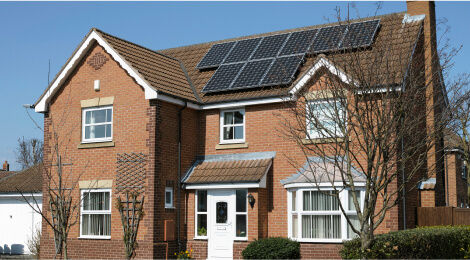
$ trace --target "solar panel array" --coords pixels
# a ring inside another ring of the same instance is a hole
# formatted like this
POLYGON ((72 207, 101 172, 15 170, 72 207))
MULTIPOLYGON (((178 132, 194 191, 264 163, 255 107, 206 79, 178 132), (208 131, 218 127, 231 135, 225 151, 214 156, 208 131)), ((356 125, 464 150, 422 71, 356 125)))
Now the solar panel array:
POLYGON ((317 53, 371 46, 381 20, 371 20, 347 25, 340 25, 268 36, 218 44, 214 44, 197 66, 198 70, 218 68, 209 81, 203 89, 204 93, 269 86, 284 85, 291 83, 303 61, 306 54, 311 53, 317 53))

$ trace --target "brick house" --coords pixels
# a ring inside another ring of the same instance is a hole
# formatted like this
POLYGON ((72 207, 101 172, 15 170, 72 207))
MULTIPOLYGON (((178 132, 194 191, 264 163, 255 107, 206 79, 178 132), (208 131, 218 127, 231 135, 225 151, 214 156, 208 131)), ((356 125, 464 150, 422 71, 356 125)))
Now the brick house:
MULTIPOLYGON (((292 211, 292 202, 302 204, 302 198, 293 199, 304 183, 294 175, 298 172, 282 154, 302 160, 303 155, 296 145, 279 136, 273 129, 278 122, 275 113, 283 113, 283 102, 299 89, 316 87, 316 80, 325 72, 341 65, 328 63, 328 55, 321 54, 303 55, 302 66, 292 66, 292 81, 285 85, 282 79, 265 87, 239 88, 251 83, 233 83, 235 90, 218 92, 224 85, 224 79, 237 77, 246 81, 264 82, 263 76, 277 72, 267 68, 261 75, 245 74, 239 70, 221 69, 218 78, 213 71, 224 61, 235 67, 244 65, 246 50, 261 42, 260 38, 272 40, 260 57, 276 47, 275 41, 285 36, 284 43, 275 49, 278 57, 269 68, 274 68, 276 60, 295 60, 296 50, 289 49, 289 37, 298 41, 291 44, 307 42, 309 47, 318 28, 333 28, 334 24, 294 29, 158 51, 154 51, 95 29, 90 31, 35 105, 36 112, 44 113, 44 165, 50 165, 53 160, 54 137, 57 132, 64 161, 73 163, 70 168, 73 173, 82 172, 76 194, 77 199, 87 200, 93 206, 80 208, 80 223, 69 233, 69 256, 73 258, 119 258, 124 256, 121 219, 114 202, 126 187, 138 187, 145 197, 144 216, 138 231, 136 258, 171 258, 179 245, 192 249, 196 258, 218 257, 238 258, 247 244, 255 239, 275 236, 290 237, 300 241, 302 257, 311 258, 337 257, 342 240, 349 238, 347 224, 336 212, 331 214, 330 230, 323 229, 315 234, 295 217, 297 213, 292 211), (130 170, 122 170, 122 156, 135 159, 125 161, 130 170), (300 237, 299 230, 308 230, 308 238, 300 237)), ((433 2, 409 2, 407 12, 362 19, 358 23, 372 22, 381 30, 370 30, 372 41, 388 41, 385 32, 396 32, 400 41, 395 44, 413 58, 435 53, 435 18, 433 2), (414 54, 416 43, 432 46, 414 54)), ((398 206, 390 211, 379 231, 388 232, 414 226, 413 214, 416 207, 425 203, 417 192, 408 194, 407 204, 398 206), (407 211, 406 224, 401 213, 407 211)), ((427 157, 430 164, 437 160, 437 168, 429 173, 436 181, 431 190, 436 194, 428 206, 445 205, 443 197, 444 182, 443 163, 438 152, 430 152, 427 157)), ((44 223, 41 257, 52 257, 54 253, 53 234, 44 223)), ((441 85, 430 78, 431 83, 426 91, 435 96, 441 95, 441 85)), ((257 66, 262 66, 266 59, 259 58, 257 66)), ((427 67, 433 63, 425 59, 427 67)))

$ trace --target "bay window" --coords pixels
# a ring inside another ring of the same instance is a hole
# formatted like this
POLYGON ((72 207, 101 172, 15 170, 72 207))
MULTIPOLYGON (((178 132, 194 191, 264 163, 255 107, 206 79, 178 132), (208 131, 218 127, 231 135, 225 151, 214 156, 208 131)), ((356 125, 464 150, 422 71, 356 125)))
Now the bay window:
MULTIPOLYGON (((359 223, 353 201, 352 191, 347 190, 335 191, 331 188, 327 188, 320 190, 313 188, 293 188, 288 191, 289 202, 288 216, 289 220, 289 237, 296 240, 304 242, 340 242, 344 240, 354 238, 356 235, 352 230, 348 223, 339 206, 339 202, 341 201, 347 215, 355 227, 358 228, 359 223)), ((362 205, 363 192, 355 190, 358 199, 362 205)))
POLYGON ((245 142, 245 113, 244 109, 237 109, 235 110, 229 110, 221 111, 220 120, 220 143, 241 143, 245 142))
POLYGON ((99 142, 112 141, 113 127, 113 110, 112 106, 108 106, 104 107, 100 107, 88 108, 82 110, 82 142, 99 142))
POLYGON ((94 189, 92 190, 82 190, 81 193, 80 230, 81 232, 80 237, 85 238, 110 238, 111 226, 111 189, 94 189))

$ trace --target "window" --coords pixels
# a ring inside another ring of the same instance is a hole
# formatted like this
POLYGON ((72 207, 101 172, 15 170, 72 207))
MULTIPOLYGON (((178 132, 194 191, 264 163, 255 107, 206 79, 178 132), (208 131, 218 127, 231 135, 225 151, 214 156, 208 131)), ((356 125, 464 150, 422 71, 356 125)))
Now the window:
MULTIPOLYGON (((289 237, 304 242, 340 242, 344 240, 356 237, 356 235, 348 224, 347 220, 342 213, 339 206, 339 200, 341 200, 347 215, 355 227, 358 227, 359 223, 353 200, 353 192, 346 190, 342 190, 336 195, 333 189, 328 190, 306 189, 293 189, 288 192, 289 200, 289 237)), ((361 191, 356 191, 357 198, 362 204, 361 191)))
POLYGON ((239 238, 246 238, 247 236, 247 190, 236 190, 236 237, 239 238))
POLYGON ((238 143, 245 142, 245 113, 244 109, 233 110, 221 111, 220 124, 220 143, 238 143))
POLYGON ((97 189, 99 190, 81 190, 81 197, 82 201, 81 206, 81 233, 80 237, 89 238, 110 238, 111 222, 111 191, 109 190, 97 189))
POLYGON ((315 100, 307 103, 307 107, 306 116, 307 114, 306 123, 308 135, 307 138, 321 138, 342 137, 343 135, 341 127, 345 120, 345 111, 342 105, 342 101, 320 100, 315 100))
POLYGON ((166 187, 165 190, 165 208, 174 208, 173 201, 173 187, 166 187))
POLYGON ((468 172, 467 168, 467 164, 466 161, 463 161, 462 164, 462 177, 463 179, 467 179, 467 170, 468 172))
POLYGON ((196 193, 196 202, 197 200, 196 207, 196 224, 197 222, 195 233, 197 238, 207 238, 207 190, 198 190, 196 193))
POLYGON ((112 140, 113 122, 113 108, 108 106, 107 107, 89 108, 83 109, 82 114, 82 142, 99 142, 110 141, 112 140))

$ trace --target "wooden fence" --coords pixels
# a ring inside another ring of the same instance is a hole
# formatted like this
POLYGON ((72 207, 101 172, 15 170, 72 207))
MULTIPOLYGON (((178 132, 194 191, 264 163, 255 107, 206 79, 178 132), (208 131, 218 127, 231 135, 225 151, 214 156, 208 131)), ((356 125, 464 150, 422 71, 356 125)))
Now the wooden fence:
POLYGON ((426 226, 449 225, 470 225, 470 209, 466 208, 444 207, 417 207, 417 226, 426 226))

